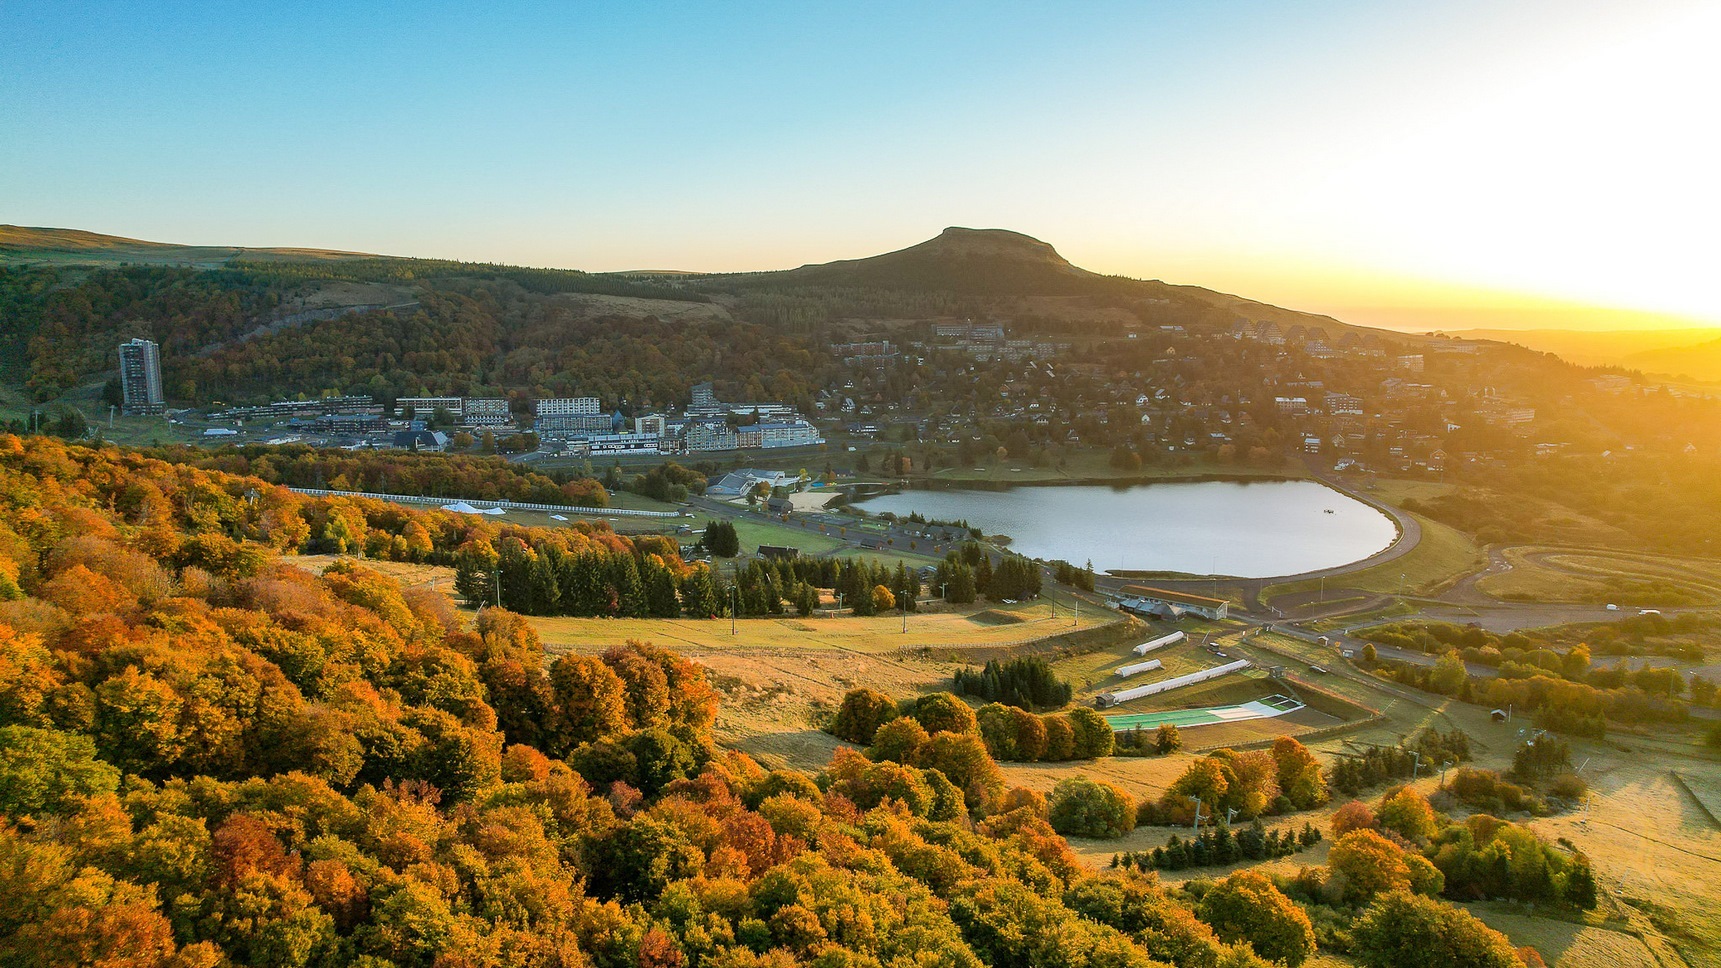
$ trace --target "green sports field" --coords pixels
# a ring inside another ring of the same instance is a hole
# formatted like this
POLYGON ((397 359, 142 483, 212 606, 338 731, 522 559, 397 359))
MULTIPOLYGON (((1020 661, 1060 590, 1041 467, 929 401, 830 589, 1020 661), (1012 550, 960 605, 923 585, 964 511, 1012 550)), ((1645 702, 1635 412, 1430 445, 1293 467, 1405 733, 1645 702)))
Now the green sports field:
POLYGON ((1125 714, 1106 717, 1115 732, 1122 732, 1134 729, 1155 729, 1166 724, 1184 728, 1227 722, 1273 717, 1304 708, 1302 703, 1284 696, 1277 695, 1243 704, 1208 708, 1125 714))

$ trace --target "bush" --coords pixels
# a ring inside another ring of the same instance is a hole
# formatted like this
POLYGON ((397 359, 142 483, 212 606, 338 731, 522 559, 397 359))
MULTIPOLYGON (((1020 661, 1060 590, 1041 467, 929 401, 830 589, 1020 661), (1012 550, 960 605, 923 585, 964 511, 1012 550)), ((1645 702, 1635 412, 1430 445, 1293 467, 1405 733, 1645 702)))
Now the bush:
POLYGON ((1084 707, 1078 707, 1069 711, 1067 718, 1073 733, 1072 759, 1089 759, 1107 756, 1112 753, 1115 742, 1115 735, 1108 721, 1094 710, 1084 707))
POLYGON ((905 704, 902 712, 920 722, 930 735, 942 732, 969 733, 977 732, 977 720, 974 710, 952 693, 934 693, 905 704))
POLYGON ((1464 911, 1439 901, 1402 892, 1392 892, 1381 897, 1364 912, 1352 931, 1352 955, 1371 968, 1521 968, 1522 964, 1507 938, 1464 911))
POLYGON ((1378 895, 1400 890, 1429 894, 1439 893, 1445 885, 1441 872, 1420 855, 1408 853, 1373 830, 1359 830, 1340 836, 1329 852, 1328 869, 1348 903, 1365 903, 1378 895))
POLYGON ((866 751, 867 757, 875 761, 887 761, 912 764, 917 762, 920 751, 930 740, 932 736, 915 719, 904 716, 892 720, 875 731, 872 744, 866 751))
POLYGON ((1180 732, 1174 724, 1168 723, 1163 723, 1158 728, 1155 739, 1155 750, 1162 755, 1167 755, 1181 749, 1183 744, 1180 732))
POLYGON ((827 731, 838 738, 863 746, 871 745, 877 729, 897 716, 896 704, 886 695, 870 689, 862 688, 849 691, 845 696, 838 712, 827 731))
POLYGON ((941 732, 933 735, 919 753, 920 766, 943 773, 962 792, 969 811, 977 810, 996 799, 1004 790, 1003 775, 988 753, 982 740, 976 735, 948 732, 941 732))
POLYGON ((1295 968, 1303 963, 1315 950, 1315 936, 1310 920, 1302 908, 1278 890, 1268 878, 1257 871, 1243 870, 1234 873, 1208 891, 1197 906, 1197 915, 1212 927, 1221 939, 1228 942, 1246 942, 1262 957, 1295 968))
POLYGON ((1372 809, 1363 801, 1349 801, 1336 810, 1329 822, 1333 836, 1340 837, 1357 830, 1370 829, 1377 829, 1378 823, 1372 809))
POLYGON ((1389 792, 1383 796, 1377 815, 1380 826, 1416 843, 1424 843, 1439 831, 1440 819, 1424 796, 1414 788, 1406 786, 1389 792))
POLYGON ((1119 837, 1135 828, 1135 809, 1134 799, 1113 785, 1083 777, 1073 777, 1061 781, 1056 785, 1049 799, 1049 820, 1054 830, 1063 835, 1108 838, 1119 837))

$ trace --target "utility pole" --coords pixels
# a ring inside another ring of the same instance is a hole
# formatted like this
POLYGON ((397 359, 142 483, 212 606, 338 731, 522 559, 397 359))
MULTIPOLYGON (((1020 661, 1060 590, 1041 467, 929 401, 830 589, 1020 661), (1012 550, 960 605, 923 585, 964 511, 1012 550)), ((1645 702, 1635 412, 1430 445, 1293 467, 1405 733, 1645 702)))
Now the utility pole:
POLYGON ((731 588, 732 596, 731 619, 731 632, 732 636, 737 635, 736 614, 738 610, 738 584, 732 584, 731 588))
POLYGON ((494 581, 493 580, 495 599, 495 604, 497 608, 501 608, 501 588, 499 564, 494 569, 493 575, 494 581))
POLYGON ((1199 838, 1199 826, 1201 819, 1201 798, 1198 796, 1192 797, 1195 803, 1195 808, 1194 819, 1192 825, 1192 835, 1199 838))
POLYGON ((1412 750, 1412 754, 1414 759, 1413 766, 1413 773, 1412 778, 1413 782, 1417 777, 1420 767, 1420 752, 1412 750))

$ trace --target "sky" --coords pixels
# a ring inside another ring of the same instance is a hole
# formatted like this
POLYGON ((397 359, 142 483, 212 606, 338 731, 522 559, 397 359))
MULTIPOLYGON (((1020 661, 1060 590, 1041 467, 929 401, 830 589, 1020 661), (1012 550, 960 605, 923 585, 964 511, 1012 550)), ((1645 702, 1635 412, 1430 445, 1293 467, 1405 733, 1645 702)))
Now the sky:
POLYGON ((314 247, 587 269, 761 270, 875 254, 926 240, 948 225, 1015 229, 1049 242, 1074 263, 1096 271, 1200 285, 1291 307, 1394 328, 1721 326, 1721 165, 1720 4, 1704 0, 1573 0, 1084 2, 654 3, 82 3, 71 0, 0 0, 0 221, 192 244, 314 247))

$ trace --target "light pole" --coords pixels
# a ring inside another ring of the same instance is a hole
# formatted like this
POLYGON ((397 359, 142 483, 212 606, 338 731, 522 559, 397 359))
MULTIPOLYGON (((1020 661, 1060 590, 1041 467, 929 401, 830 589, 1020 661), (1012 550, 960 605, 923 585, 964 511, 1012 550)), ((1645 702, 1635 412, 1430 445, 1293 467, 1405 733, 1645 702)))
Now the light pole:
POLYGON ((732 584, 731 588, 732 596, 731 619, 731 632, 732 636, 737 635, 736 615, 738 608, 738 585, 732 584))

